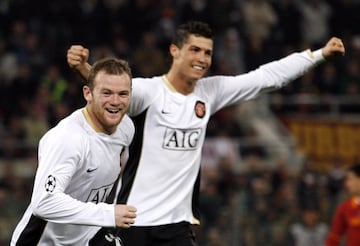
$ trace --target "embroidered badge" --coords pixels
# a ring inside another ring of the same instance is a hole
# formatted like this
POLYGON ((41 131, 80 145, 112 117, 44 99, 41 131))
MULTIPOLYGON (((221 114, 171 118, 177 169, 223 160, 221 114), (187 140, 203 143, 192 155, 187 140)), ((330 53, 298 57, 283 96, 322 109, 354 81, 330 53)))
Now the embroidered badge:
POLYGON ((197 101, 195 105, 195 108, 194 108, 196 116, 199 118, 203 118, 205 116, 206 112, 206 110, 205 103, 200 101, 197 101))
POLYGON ((50 193, 53 192, 54 188, 55 190, 56 184, 56 178, 54 176, 50 175, 49 175, 45 183, 45 187, 46 191, 50 193))

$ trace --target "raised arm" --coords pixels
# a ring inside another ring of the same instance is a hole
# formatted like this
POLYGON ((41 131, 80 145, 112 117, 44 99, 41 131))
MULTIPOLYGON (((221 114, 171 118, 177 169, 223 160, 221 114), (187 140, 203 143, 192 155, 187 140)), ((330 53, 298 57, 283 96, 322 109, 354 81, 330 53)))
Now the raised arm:
POLYGON ((91 65, 87 62, 89 57, 89 50, 86 48, 80 45, 73 45, 68 49, 67 54, 67 61, 69 66, 79 72, 81 76, 85 79, 87 79, 91 68, 91 65))

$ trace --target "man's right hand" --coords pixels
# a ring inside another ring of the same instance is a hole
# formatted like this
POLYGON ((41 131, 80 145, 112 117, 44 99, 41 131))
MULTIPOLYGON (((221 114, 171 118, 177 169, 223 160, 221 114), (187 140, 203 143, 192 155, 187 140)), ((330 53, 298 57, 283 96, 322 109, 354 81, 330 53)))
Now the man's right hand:
POLYGON ((135 207, 127 205, 115 205, 115 216, 116 226, 118 227, 125 228, 129 228, 131 224, 134 224, 136 216, 136 212, 137 210, 135 207))
POLYGON ((73 45, 68 49, 67 54, 67 59, 68 65, 72 68, 76 69, 85 79, 88 77, 91 66, 87 63, 89 56, 89 50, 86 48, 80 45, 73 45))

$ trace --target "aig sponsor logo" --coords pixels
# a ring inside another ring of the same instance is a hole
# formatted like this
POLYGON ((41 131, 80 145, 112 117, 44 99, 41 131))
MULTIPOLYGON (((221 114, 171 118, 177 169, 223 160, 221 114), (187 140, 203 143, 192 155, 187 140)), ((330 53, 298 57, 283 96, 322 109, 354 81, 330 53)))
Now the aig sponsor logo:
POLYGON ((100 203, 101 202, 105 202, 107 197, 109 196, 111 189, 113 184, 109 184, 109 185, 101 187, 97 189, 93 189, 91 190, 87 200, 87 202, 92 202, 96 204, 100 203))
POLYGON ((163 148, 167 149, 176 150, 191 150, 196 149, 198 145, 198 141, 201 135, 201 128, 195 129, 177 129, 167 128, 165 132, 165 135, 163 144, 163 148))

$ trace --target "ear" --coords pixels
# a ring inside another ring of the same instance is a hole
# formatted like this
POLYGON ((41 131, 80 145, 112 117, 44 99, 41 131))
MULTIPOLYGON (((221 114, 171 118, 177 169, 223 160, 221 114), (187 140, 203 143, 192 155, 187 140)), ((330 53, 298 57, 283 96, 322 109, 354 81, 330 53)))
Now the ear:
POLYGON ((91 88, 90 90, 89 86, 85 85, 83 87, 83 95, 85 99, 87 102, 92 101, 92 97, 91 88))
POLYGON ((174 59, 178 57, 179 57, 180 50, 179 49, 176 45, 172 44, 171 44, 169 48, 169 50, 171 55, 174 59))

